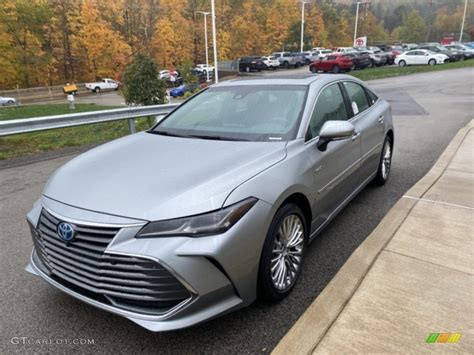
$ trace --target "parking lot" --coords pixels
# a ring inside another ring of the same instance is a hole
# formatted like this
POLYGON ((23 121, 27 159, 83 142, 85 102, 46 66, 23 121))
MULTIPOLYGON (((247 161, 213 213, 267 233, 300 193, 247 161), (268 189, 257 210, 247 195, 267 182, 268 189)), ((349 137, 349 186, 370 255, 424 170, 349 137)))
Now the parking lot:
MULTIPOLYGON (((64 294, 23 270, 29 259, 32 243, 24 217, 34 201, 40 196, 43 185, 54 170, 73 156, 68 156, 0 170, 0 264, 3 271, 1 281, 2 338, 0 348, 2 353, 21 352, 75 351, 80 352, 94 351, 125 353, 139 352, 188 353, 216 352, 223 353, 253 353, 270 351, 324 288, 351 254, 370 233, 394 203, 419 179, 426 173, 457 131, 471 119, 474 110, 472 81, 465 79, 473 75, 472 67, 444 72, 435 72, 373 81, 368 84, 392 103, 396 131, 394 156, 391 179, 383 188, 369 187, 353 200, 309 248, 302 276, 291 296, 277 304, 256 303, 247 308, 189 329, 174 332, 153 334, 124 319, 93 308, 64 294), (27 337, 31 339, 45 339, 43 343, 12 343, 12 337, 27 337), (93 344, 76 345, 71 343, 75 339, 93 339, 93 344), (58 343, 58 339, 69 340, 58 343)), ((114 105, 121 105, 114 92, 91 97, 91 101, 106 98, 114 105)), ((307 66, 291 72, 308 72, 307 66)), ((273 75, 284 71, 276 71, 262 74, 273 75)))

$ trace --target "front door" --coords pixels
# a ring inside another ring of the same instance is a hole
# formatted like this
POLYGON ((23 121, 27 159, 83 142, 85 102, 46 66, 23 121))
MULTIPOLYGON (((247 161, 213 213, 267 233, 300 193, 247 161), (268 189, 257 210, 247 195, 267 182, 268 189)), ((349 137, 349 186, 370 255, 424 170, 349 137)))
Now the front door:
POLYGON ((305 153, 310 163, 308 165, 312 171, 311 175, 313 195, 312 207, 313 215, 312 231, 316 230, 331 217, 336 210, 351 194, 358 186, 361 155, 361 145, 360 136, 356 134, 351 138, 329 143, 325 151, 318 150, 317 145, 321 128, 326 121, 333 120, 348 120, 350 115, 341 90, 339 84, 335 83, 323 88, 314 106, 306 138, 306 146, 305 153))

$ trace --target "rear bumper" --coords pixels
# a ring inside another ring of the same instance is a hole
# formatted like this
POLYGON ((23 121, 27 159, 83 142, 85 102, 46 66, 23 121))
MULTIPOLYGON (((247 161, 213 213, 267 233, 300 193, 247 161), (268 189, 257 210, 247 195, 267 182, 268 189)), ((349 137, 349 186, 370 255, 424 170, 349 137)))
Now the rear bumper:
POLYGON ((70 285, 62 279, 60 274, 50 272, 34 249, 26 271, 39 276, 58 289, 88 304, 124 317, 151 331, 166 331, 188 327, 245 306, 254 301, 256 297, 257 275, 262 246, 273 212, 272 206, 262 201, 258 201, 247 214, 228 231, 220 235, 199 238, 181 237, 137 239, 134 237, 146 222, 126 219, 121 217, 116 218, 74 208, 43 198, 42 202, 36 204, 27 217, 29 223, 36 228, 43 208, 54 213, 56 217, 63 216, 60 220, 78 225, 83 221, 92 221, 96 226, 104 223, 116 225, 120 224, 120 229, 104 251, 104 255, 134 257, 152 260, 164 267, 184 285, 189 292, 190 297, 177 305, 159 314, 131 311, 112 303, 104 302, 70 285))

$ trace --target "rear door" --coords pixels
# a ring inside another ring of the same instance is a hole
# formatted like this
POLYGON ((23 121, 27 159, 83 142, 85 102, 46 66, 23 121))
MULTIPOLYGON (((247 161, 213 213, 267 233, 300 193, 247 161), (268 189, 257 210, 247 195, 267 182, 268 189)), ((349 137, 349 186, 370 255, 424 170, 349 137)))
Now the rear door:
POLYGON ((343 81, 342 84, 344 94, 349 103, 352 112, 350 112, 351 117, 350 122, 354 124, 357 133, 360 134, 361 148, 361 171, 359 183, 362 184, 374 174, 378 167, 385 131, 384 121, 389 113, 384 112, 388 107, 373 93, 358 83, 353 81, 343 81))
POLYGON ((321 128, 326 121, 333 120, 348 120, 350 116, 349 111, 339 84, 335 83, 329 85, 322 89, 316 101, 307 130, 305 148, 308 163, 308 168, 312 171, 307 175, 311 176, 313 195, 312 207, 314 218, 312 225, 314 231, 327 221, 331 216, 346 200, 356 188, 360 179, 358 175, 359 171, 361 155, 360 138, 356 135, 351 138, 330 142, 325 151, 318 150, 317 145, 321 128))

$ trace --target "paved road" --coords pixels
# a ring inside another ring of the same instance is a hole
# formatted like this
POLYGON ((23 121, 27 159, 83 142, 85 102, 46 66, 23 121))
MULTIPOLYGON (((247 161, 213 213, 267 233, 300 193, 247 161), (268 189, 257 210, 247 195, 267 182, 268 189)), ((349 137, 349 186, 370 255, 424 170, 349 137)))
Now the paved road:
POLYGON ((227 353, 253 353, 270 351, 327 284, 351 254, 369 234, 393 204, 420 178, 426 173, 457 131, 472 118, 474 72, 471 68, 372 81, 371 86, 393 101, 396 127, 395 152, 391 178, 384 188, 368 187, 349 205, 309 248, 302 276, 290 297, 275 305, 256 303, 248 308, 186 330, 157 334, 149 333, 126 320, 88 306, 50 287, 43 281, 23 271, 31 250, 31 243, 24 217, 31 205, 39 196, 43 185, 51 172, 71 157, 66 157, 0 170, 0 268, 2 272, 0 287, 0 309, 2 317, 0 324, 0 352, 64 352, 73 350, 80 352, 96 351, 129 353, 133 352, 196 353, 208 352, 227 353), (11 344, 11 338, 24 336, 30 341, 46 339, 46 344, 22 344, 11 344), (95 340, 93 345, 64 345, 78 338, 95 340))

